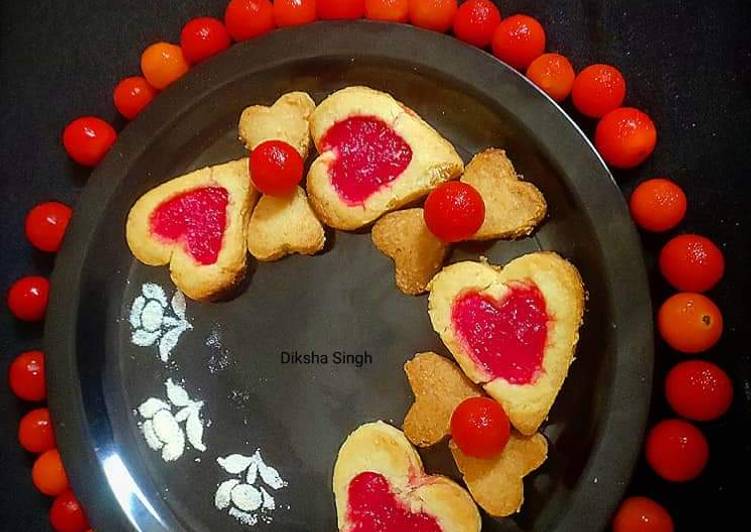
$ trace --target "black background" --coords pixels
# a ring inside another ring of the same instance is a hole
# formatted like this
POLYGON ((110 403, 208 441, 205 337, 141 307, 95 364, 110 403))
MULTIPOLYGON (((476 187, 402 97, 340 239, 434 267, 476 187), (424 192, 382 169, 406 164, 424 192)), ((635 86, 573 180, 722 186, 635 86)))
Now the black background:
MULTIPOLYGON (((749 209, 751 170, 749 136, 751 129, 751 3, 746 0, 712 1, 583 0, 563 1, 521 0, 500 2, 504 16, 523 11, 539 18, 547 30, 549 50, 567 54, 578 69, 592 62, 611 62, 624 72, 628 85, 627 104, 649 111, 658 126, 659 142, 654 156, 636 171, 615 173, 626 194, 642 179, 658 175, 670 176, 682 185, 689 196, 689 213, 679 230, 699 232, 713 238, 725 251, 728 269, 722 284, 711 293, 724 312, 727 328, 722 342, 705 356, 726 368, 734 378, 736 398, 731 412, 720 421, 702 425, 712 447, 709 466, 702 478, 682 486, 659 481, 641 459, 629 492, 651 496, 669 507, 679 530, 743 529, 751 468, 751 339, 748 333, 749 259, 749 209)), ((22 235, 25 212, 39 201, 55 199, 74 205, 89 172, 69 162, 59 140, 62 128, 72 117, 94 113, 123 126, 111 102, 111 90, 120 78, 137 73, 140 51, 154 40, 178 41, 181 25, 193 16, 222 14, 227 0, 134 0, 111 2, 88 0, 2 0, 0 6, 0 196, 3 201, 0 233, 2 237, 0 289, 4 292, 14 279, 30 273, 49 274, 53 259, 31 249, 22 235)), ((34 490, 30 475, 32 459, 16 442, 17 422, 29 406, 18 402, 4 385, 0 389, 0 527, 4 530, 46 530, 49 501, 34 490)), ((4 375, 14 355, 41 344, 41 326, 17 323, 0 304, 0 370, 4 375)), ((666 370, 681 358, 658 341, 651 421, 670 416, 661 391, 666 370)), ((654 258, 667 236, 643 237, 656 305, 671 292, 655 271, 654 258)), ((588 133, 594 125, 567 108, 588 133)))

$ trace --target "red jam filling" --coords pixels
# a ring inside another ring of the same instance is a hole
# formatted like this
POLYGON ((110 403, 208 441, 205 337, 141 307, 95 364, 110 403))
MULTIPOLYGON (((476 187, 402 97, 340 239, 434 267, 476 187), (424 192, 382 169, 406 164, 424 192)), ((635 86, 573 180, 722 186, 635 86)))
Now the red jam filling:
POLYGON ((458 336, 463 342, 474 360, 492 379, 501 378, 512 384, 529 384, 534 382, 541 371, 547 336, 549 317, 547 313, 544 297, 536 285, 527 283, 517 283, 510 286, 509 292, 500 300, 475 292, 468 292, 456 297, 452 307, 452 322, 458 336))
POLYGON ((361 205, 373 194, 397 179, 408 166, 412 158, 412 151, 408 143, 384 121, 374 116, 352 116, 336 123, 327 131, 321 142, 323 151, 332 150, 336 157, 329 170, 331 182, 341 199, 350 206, 361 205))
POLYGON ((220 251, 227 218, 226 211, 229 199, 228 191, 222 187, 215 186, 195 189, 175 196, 165 201, 155 209, 150 218, 151 232, 165 240, 183 243, 186 252, 199 263, 205 265, 214 264, 217 260, 220 251))
POLYGON ((388 480, 381 474, 373 472, 364 472, 359 474, 351 480, 348 490, 348 497, 349 505, 347 519, 351 525, 349 532, 443 532, 436 518, 424 512, 412 512, 407 505, 399 500, 391 490, 388 480))

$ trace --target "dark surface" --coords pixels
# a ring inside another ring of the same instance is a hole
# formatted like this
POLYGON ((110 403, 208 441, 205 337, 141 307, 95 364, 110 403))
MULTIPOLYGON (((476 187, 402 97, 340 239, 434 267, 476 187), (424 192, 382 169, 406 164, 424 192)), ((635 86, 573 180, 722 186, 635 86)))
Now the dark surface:
MULTIPOLYGON (((524 511, 515 521, 486 519, 484 530, 577 532, 604 524, 626 485, 640 445, 639 437, 647 415, 652 359, 650 304, 641 247, 617 186, 587 141, 565 115, 516 72, 452 38, 406 26, 363 23, 319 23, 302 29, 283 30, 235 48, 185 77, 123 132, 117 145, 91 178, 58 259, 45 335, 52 414, 58 428, 58 442, 73 483, 88 507, 109 511, 94 512, 95 525, 115 531, 114 499, 132 501, 122 507, 142 529, 155 529, 157 516, 166 530, 242 528, 211 507, 214 487, 224 479, 213 457, 260 448, 291 484, 277 499, 290 510, 276 513, 270 530, 329 530, 336 527, 330 476, 338 448, 354 427, 381 418, 400 424, 412 397, 401 370, 405 361, 418 351, 446 352, 429 324, 425 297, 404 297, 394 287, 392 263, 372 246, 368 233, 329 235, 335 242, 325 254, 254 265, 247 288, 229 301, 213 304, 188 303, 187 314, 194 327, 179 342, 167 365, 130 343, 131 326, 125 318, 143 282, 157 282, 172 292, 164 270, 146 267, 134 260, 122 236, 128 210, 142 193, 168 178, 202 166, 242 156, 243 150, 236 137, 237 117, 248 103, 269 104, 289 89, 306 90, 317 102, 346 85, 365 85, 391 92, 444 134, 466 160, 488 146, 504 146, 519 171, 540 186, 550 206, 550 220, 530 239, 454 248, 449 261, 477 259, 481 253, 498 265, 537 248, 558 251, 578 266, 592 295, 575 365, 544 429, 551 446, 547 463, 529 482, 524 511), (149 396, 160 395, 166 378, 182 381, 204 399, 211 424, 204 437, 208 450, 197 464, 185 459, 167 466, 142 443, 132 411, 149 396), (282 349, 331 354, 336 350, 371 353, 374 362, 367 366, 288 366, 278 362, 282 349), (121 478, 109 493, 104 478, 87 484, 80 479, 105 470, 115 455, 124 463, 153 510, 134 502, 121 478), (226 371, 215 369, 205 338, 218 333, 231 365, 226 371), (239 409, 228 397, 249 397, 239 409), (416 56, 411 51, 418 46, 427 51, 416 56)), ((429 471, 458 476, 444 443, 425 453, 429 471)))
MULTIPOLYGON (((577 68, 597 60, 620 65, 629 82, 628 103, 648 110, 658 124, 660 140, 655 156, 637 171, 616 175, 628 192, 639 179, 662 173, 679 181, 689 193, 690 211, 683 229, 705 233, 723 245, 729 261, 726 279, 712 294, 725 312, 727 331, 722 343, 708 355, 730 371, 736 382, 736 401, 730 416, 705 426, 713 453, 708 469, 702 479, 680 487, 659 481, 642 463, 630 491, 651 496, 666 504, 675 516, 679 530, 710 529, 719 522, 732 523, 743 509, 735 503, 747 478, 751 453, 747 437, 749 360, 747 318, 749 240, 743 234, 749 221, 744 202, 748 197, 749 164, 745 139, 751 123, 749 64, 748 2, 585 2, 504 2, 504 14, 524 10, 540 18, 548 30, 550 49, 569 54, 577 68)), ((52 198, 74 203, 87 172, 70 165, 58 141, 60 130, 71 117, 90 113, 115 118, 109 96, 117 79, 137 71, 138 51, 156 38, 176 39, 181 24, 193 15, 220 13, 224 2, 122 2, 112 9, 93 2, 7 2, 2 2, 0 45, 2 94, 0 120, 4 199, 2 280, 5 288, 11 280, 29 272, 49 272, 51 260, 31 251, 22 237, 21 221, 26 210, 39 201, 52 198)), ((4 391, 0 397, 5 426, 0 447, 3 485, 0 491, 0 518, 6 530, 45 530, 47 501, 32 488, 29 473, 31 461, 15 443, 15 426, 25 407, 4 391)), ((3 308, 1 319, 3 369, 18 351, 40 345, 41 327, 18 325, 3 308)), ((653 419, 669 415, 660 392, 663 372, 681 357, 658 344, 653 419)), ((651 236, 644 241, 651 258, 665 239, 651 236)), ((660 301, 669 291, 654 274, 654 300, 660 301)))

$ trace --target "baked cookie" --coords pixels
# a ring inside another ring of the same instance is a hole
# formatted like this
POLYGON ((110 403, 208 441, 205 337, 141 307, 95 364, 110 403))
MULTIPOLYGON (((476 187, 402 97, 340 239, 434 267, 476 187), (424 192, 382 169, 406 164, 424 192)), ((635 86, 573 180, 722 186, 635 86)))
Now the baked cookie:
POLYGON ((450 432, 450 422, 454 409, 465 399, 483 395, 481 389, 468 380, 456 364, 444 357, 433 352, 417 353, 413 358, 405 363, 404 369, 415 399, 405 418, 403 426, 405 435, 417 447, 429 447, 443 440, 450 432))
POLYGON ((428 229, 424 221, 422 208, 414 208, 386 214, 374 224, 371 235, 374 246, 394 261, 396 285, 404 294, 417 295, 426 291, 428 282, 439 271, 448 252, 448 246, 432 234, 428 229))
POLYGON ((544 218, 547 211, 547 205, 544 196, 533 184, 520 180, 504 150, 492 148, 482 151, 473 157, 460 180, 473 186, 481 195, 486 205, 484 222, 472 239, 479 240, 506 238, 516 238, 529 235, 544 218))
POLYGON ((554 252, 538 252, 519 257, 502 268, 479 262, 461 262, 445 267, 431 282, 428 308, 432 325, 468 377, 474 382, 482 384, 487 393, 501 403, 515 428, 525 435, 534 434, 546 417, 562 385, 574 356, 584 309, 585 293, 579 273, 575 267, 554 252))
POLYGON ((246 267, 246 230, 251 210, 258 197, 257 191, 251 186, 248 174, 248 160, 245 158, 214 166, 202 168, 159 185, 142 196, 131 209, 126 223, 126 238, 131 251, 139 261, 152 266, 169 264, 173 282, 189 298, 197 300, 211 300, 226 293, 243 278, 246 267))
POLYGON ((315 108, 315 104, 311 97, 305 92, 292 92, 282 95, 271 107, 258 105, 248 107, 242 112, 238 126, 238 131, 241 138, 248 150, 252 150, 261 143, 270 140, 282 140, 295 147, 304 160, 308 156, 310 145, 309 118, 315 108))
POLYGON ((538 433, 531 436, 523 436, 512 430, 506 446, 498 456, 490 459, 481 459, 465 455, 452 440, 448 443, 453 457, 474 500, 490 515, 496 517, 504 517, 519 511, 524 501, 524 488, 523 479, 526 475, 540 467, 547 458, 547 442, 544 436, 538 433))
POLYGON ((453 481, 443 476, 430 476, 425 473, 420 457, 401 431, 385 423, 379 421, 362 425, 350 434, 340 449, 334 468, 333 487, 337 511, 338 531, 343 532, 362 530, 421 530, 435 532, 471 532, 480 530, 481 524, 479 512, 469 493, 453 481))
POLYGON ((262 196, 252 213, 247 232, 247 246, 251 254, 260 261, 272 261, 292 253, 311 255, 321 250, 326 242, 323 228, 310 207, 305 192, 298 186, 291 195, 284 197, 262 196))
POLYGON ((463 169, 463 162, 452 145, 415 113, 388 94, 364 87, 349 87, 333 93, 316 108, 310 118, 311 134, 320 155, 312 164, 307 177, 307 189, 313 208, 325 224, 338 229, 352 230, 362 227, 389 211, 394 210, 423 196, 439 184, 459 176, 463 169))

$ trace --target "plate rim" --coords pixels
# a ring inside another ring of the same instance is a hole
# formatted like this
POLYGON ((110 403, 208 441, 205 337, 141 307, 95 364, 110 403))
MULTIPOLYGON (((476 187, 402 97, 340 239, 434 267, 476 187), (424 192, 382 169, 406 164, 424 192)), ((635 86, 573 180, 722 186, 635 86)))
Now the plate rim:
MULTIPOLYGON (((92 445, 91 428, 87 420, 76 356, 76 330, 82 275, 80 266, 88 254, 92 235, 109 200, 116 194, 126 172, 123 160, 136 160, 148 147, 148 140, 159 135, 180 116, 222 86, 254 72, 285 63, 331 56, 349 56, 400 59, 445 72, 460 79, 462 73, 473 76, 472 67, 489 68, 481 72, 486 87, 499 79, 504 84, 495 90, 511 91, 521 97, 520 112, 513 115, 523 126, 542 117, 552 121, 535 133, 541 144, 552 145, 552 135, 587 149, 574 155, 583 158, 600 177, 591 183, 615 218, 629 219, 625 200, 614 178, 586 135, 564 110, 517 71, 487 53, 449 36, 401 24, 358 21, 354 22, 318 22, 301 27, 276 30, 254 40, 238 43, 213 59, 194 68, 166 91, 120 133, 118 140, 102 163, 95 169, 81 195, 51 278, 52 288, 43 341, 47 358, 48 402, 56 428, 57 440, 73 486, 87 509, 93 524, 112 530, 175 530, 176 522, 166 526, 137 494, 114 493, 104 473, 103 462, 113 450, 92 445), (246 56, 259 56, 266 50, 285 52, 261 63, 249 61, 246 56), (385 50, 382 38, 386 37, 415 45, 385 50), (446 53, 462 57, 447 68, 446 53), (409 50, 424 49, 424 56, 416 60, 409 50), (364 38, 371 38, 370 47, 361 46, 364 38), (231 76, 223 75, 237 64, 231 76)), ((642 249, 635 227, 631 222, 601 227, 591 224, 599 238, 605 230, 613 241, 620 242, 619 252, 602 248, 602 259, 609 278, 621 278, 628 282, 609 283, 608 290, 613 297, 614 324, 626 325, 616 332, 615 353, 611 385, 592 450, 577 484, 573 487, 568 506, 554 528, 556 532, 598 530, 604 526, 626 488, 640 451, 650 403, 654 354, 651 298, 642 249)))

